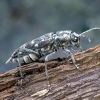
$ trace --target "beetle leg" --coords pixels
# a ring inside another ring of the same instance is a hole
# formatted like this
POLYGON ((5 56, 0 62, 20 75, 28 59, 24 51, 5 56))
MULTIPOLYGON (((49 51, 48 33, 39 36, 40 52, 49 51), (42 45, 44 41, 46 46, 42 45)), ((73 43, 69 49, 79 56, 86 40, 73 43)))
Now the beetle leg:
POLYGON ((46 62, 44 62, 45 69, 46 77, 47 81, 48 89, 51 90, 49 79, 48 71, 46 62))
POLYGON ((45 58, 45 62, 44 63, 46 76, 47 81, 48 89, 51 90, 49 79, 48 70, 47 71, 47 66, 46 62, 52 60, 53 56, 57 53, 55 52, 48 54, 45 58))
POLYGON ((83 51, 81 45, 79 48, 81 52, 83 51))
POLYGON ((20 50, 18 50, 18 57, 19 69, 20 73, 21 81, 20 85, 22 89, 22 87, 23 76, 22 72, 20 60, 20 50))
POLYGON ((20 73, 21 81, 20 85, 22 89, 22 86, 23 76, 22 72, 20 59, 20 54, 23 52, 33 53, 37 55, 38 54, 34 51, 30 49, 24 48, 20 48, 18 51, 18 57, 19 69, 20 73))
POLYGON ((81 71, 81 70, 76 64, 76 62, 73 55, 70 50, 66 49, 62 49, 67 53, 69 52, 70 55, 72 59, 73 64, 77 69, 81 71))

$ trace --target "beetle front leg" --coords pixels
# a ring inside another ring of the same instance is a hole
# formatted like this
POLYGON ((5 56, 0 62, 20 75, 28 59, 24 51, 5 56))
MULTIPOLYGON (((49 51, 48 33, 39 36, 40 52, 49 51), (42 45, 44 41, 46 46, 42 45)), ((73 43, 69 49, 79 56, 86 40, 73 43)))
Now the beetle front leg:
POLYGON ((73 64, 77 69, 81 71, 81 70, 76 64, 76 62, 73 55, 70 50, 66 49, 68 50, 64 49, 64 50, 67 54, 69 51, 70 56, 71 56, 73 64))
POLYGON ((83 51, 82 47, 80 46, 79 48, 81 52, 83 51))

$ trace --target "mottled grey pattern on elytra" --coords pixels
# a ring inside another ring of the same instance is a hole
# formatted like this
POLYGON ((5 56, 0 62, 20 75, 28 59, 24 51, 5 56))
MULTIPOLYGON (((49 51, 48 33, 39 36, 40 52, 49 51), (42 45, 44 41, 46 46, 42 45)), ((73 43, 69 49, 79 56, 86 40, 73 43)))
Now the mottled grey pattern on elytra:
MULTIPOLYGON (((83 37, 87 37, 90 42, 90 40, 87 36, 83 35, 85 34, 85 32, 81 34, 78 34, 69 30, 65 30, 63 31, 51 32, 37 38, 31 41, 26 43, 20 47, 16 50, 14 52, 11 56, 6 63, 13 62, 18 62, 19 58, 18 57, 18 53, 20 57, 20 63, 28 63, 36 61, 40 61, 39 60, 47 55, 56 51, 60 49, 58 48, 62 48, 63 50, 65 49, 69 49, 69 51, 71 47, 75 46, 81 49, 82 50, 81 46, 80 45, 80 39, 81 35, 83 37)), ((98 28, 94 28, 90 30, 96 29, 98 28)))
POLYGON ((56 51, 60 48, 67 48, 71 46, 71 45, 75 45, 79 46, 80 44, 80 43, 79 39, 77 35, 74 35, 75 33, 69 30, 70 31, 67 30, 63 31, 58 31, 54 33, 55 32, 51 32, 39 37, 40 38, 37 38, 23 45, 16 50, 15 50, 10 59, 9 62, 11 61, 12 62, 18 62, 18 54, 20 49, 20 63, 29 63, 35 61, 40 59, 38 58, 40 58, 49 54, 56 51), (75 36, 76 41, 71 41, 70 37, 71 39, 71 34, 73 34, 73 39, 75 36))
POLYGON ((20 56, 20 62, 23 63, 29 63, 33 61, 39 60, 40 58, 49 54, 58 50, 60 49, 58 48, 62 48, 63 50, 65 49, 69 49, 70 51, 70 48, 74 46, 78 47, 82 50, 81 46, 80 45, 80 37, 85 37, 87 38, 89 42, 91 42, 90 38, 89 38, 83 34, 85 34, 93 30, 99 29, 100 31, 100 28, 96 27, 97 28, 93 28, 86 31, 80 34, 78 34, 69 30, 62 31, 52 32, 46 34, 27 43, 26 43, 20 47, 16 50, 14 52, 11 56, 7 61, 6 63, 13 62, 18 62, 18 53, 20 56))

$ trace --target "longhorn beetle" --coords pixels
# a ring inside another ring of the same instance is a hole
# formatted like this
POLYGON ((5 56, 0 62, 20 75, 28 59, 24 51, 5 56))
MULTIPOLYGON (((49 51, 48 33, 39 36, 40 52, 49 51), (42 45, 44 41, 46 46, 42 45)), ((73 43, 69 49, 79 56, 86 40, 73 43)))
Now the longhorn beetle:
MULTIPOLYGON (((43 60, 44 60, 44 62, 46 77, 49 90, 50 88, 50 86, 48 72, 46 62, 52 60, 53 56, 60 50, 65 53, 69 53, 72 59, 72 61, 74 65, 77 69, 80 69, 76 64, 74 57, 70 49, 71 47, 75 46, 81 49, 79 50, 82 50, 80 43, 80 37, 85 37, 87 38, 89 42, 91 42, 90 38, 86 37, 88 36, 83 35, 88 32, 96 29, 100 29, 100 28, 96 27, 98 28, 93 28, 86 31, 80 34, 78 34, 69 30, 53 32, 48 33, 33 40, 27 43, 26 43, 20 47, 16 50, 14 52, 11 56, 7 61, 6 63, 12 62, 15 63, 13 62, 18 62, 19 64, 19 68, 21 77, 22 79, 23 78, 23 76, 21 68, 21 64, 24 64, 36 61, 43 60)), ((22 80, 21 78, 21 85, 22 87, 22 80)))

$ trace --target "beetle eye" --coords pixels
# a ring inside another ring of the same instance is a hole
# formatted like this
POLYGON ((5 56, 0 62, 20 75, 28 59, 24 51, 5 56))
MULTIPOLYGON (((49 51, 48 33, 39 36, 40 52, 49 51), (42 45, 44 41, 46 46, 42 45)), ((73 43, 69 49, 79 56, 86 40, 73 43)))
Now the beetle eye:
POLYGON ((71 34, 71 40, 74 42, 78 42, 78 37, 77 37, 73 34, 71 34))
POLYGON ((74 41, 77 42, 78 40, 78 38, 76 36, 74 41))
POLYGON ((73 40, 73 42, 78 42, 78 38, 76 36, 73 40))

